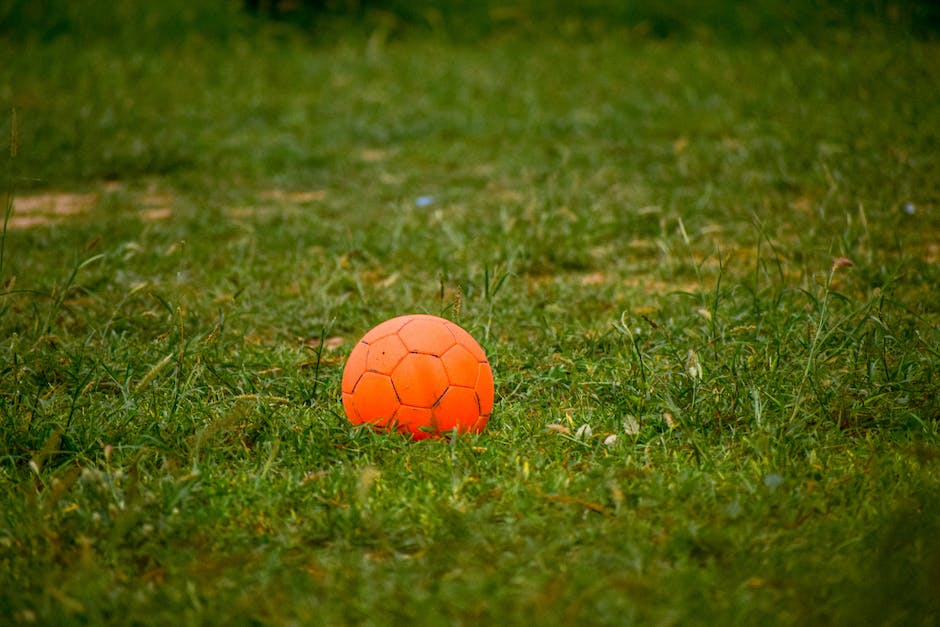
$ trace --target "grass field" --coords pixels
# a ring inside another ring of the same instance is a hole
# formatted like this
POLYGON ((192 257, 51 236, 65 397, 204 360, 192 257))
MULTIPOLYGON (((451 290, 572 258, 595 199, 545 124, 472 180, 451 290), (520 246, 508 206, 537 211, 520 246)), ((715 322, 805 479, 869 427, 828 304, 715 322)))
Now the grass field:
POLYGON ((20 624, 552 624, 937 625, 940 619, 940 47, 929 2, 794 4, 790 15, 726 5, 652 4, 647 13, 604 13, 598 1, 583 12, 536 14, 534 2, 501 9, 409 12, 366 4, 355 18, 333 13, 316 21, 252 18, 229 2, 123 2, 12 3, 0 12, 0 88, 4 225, 0 257, 0 622, 20 624), (338 390, 344 359, 362 333, 386 318, 412 311, 444 315, 468 329, 486 349, 496 376, 496 408, 485 434, 419 442, 348 425, 338 390))

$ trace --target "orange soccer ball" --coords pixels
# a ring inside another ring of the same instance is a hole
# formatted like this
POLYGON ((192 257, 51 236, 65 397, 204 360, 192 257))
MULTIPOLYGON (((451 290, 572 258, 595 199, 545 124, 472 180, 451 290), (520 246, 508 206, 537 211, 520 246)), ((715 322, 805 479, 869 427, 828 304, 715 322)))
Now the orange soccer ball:
POLYGON ((494 381, 489 363, 482 349, 470 334, 455 323, 436 316, 417 314, 397 317, 381 323, 366 333, 353 349, 346 363, 342 378, 342 394, 345 413, 352 424, 368 424, 381 429, 395 429, 419 439, 445 434, 456 428, 460 432, 482 432, 490 416, 494 400, 494 381))

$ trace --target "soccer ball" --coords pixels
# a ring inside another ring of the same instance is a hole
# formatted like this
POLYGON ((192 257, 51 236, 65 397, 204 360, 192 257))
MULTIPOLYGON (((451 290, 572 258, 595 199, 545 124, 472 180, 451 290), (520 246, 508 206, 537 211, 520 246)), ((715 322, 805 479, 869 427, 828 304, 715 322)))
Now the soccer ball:
POLYGON ((447 433, 456 428, 458 432, 479 432, 483 430, 491 414, 494 398, 494 381, 489 363, 482 349, 470 334, 455 323, 435 316, 418 314, 397 317, 381 323, 366 333, 353 349, 346 363, 342 378, 342 394, 345 413, 352 424, 368 424, 380 429, 398 431, 422 439, 447 433))

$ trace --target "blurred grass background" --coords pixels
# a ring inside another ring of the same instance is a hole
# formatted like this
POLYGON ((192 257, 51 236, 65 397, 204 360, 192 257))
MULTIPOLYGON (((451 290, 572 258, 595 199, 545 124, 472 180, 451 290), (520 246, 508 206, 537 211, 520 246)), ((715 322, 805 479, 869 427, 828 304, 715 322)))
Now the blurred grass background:
POLYGON ((666 3, 461 2, 259 3, 254 13, 239 2, 13 2, 0 4, 0 96, 2 137, 16 136, 16 150, 0 154, 13 219, 37 217, 5 232, 0 302, 0 613, 22 623, 369 623, 936 624, 938 609, 938 292, 940 54, 936 2, 666 3), (348 427, 338 403, 339 374, 350 345, 376 321, 410 310, 456 318, 483 342, 497 372, 498 408, 485 435, 419 444, 348 427))
POLYGON ((738 43, 757 40, 775 44, 796 38, 828 38, 836 28, 861 36, 867 33, 935 37, 940 26, 940 8, 930 0, 828 0, 824 2, 775 2, 770 0, 707 2, 611 2, 607 0, 588 0, 583 2, 518 0, 503 3, 493 0, 408 1, 382 0, 257 0, 172 4, 162 8, 127 0, 110 3, 94 0, 79 4, 62 0, 9 0, 0 11, 0 33, 17 40, 72 37, 90 41, 103 38, 113 41, 127 35, 138 43, 165 44, 199 31, 203 36, 225 39, 246 26, 243 13, 272 17, 291 22, 320 38, 337 24, 352 29, 390 28, 398 32, 429 32, 457 39, 532 29, 545 34, 581 32, 590 37, 591 30, 630 29, 656 38, 703 37, 738 43))

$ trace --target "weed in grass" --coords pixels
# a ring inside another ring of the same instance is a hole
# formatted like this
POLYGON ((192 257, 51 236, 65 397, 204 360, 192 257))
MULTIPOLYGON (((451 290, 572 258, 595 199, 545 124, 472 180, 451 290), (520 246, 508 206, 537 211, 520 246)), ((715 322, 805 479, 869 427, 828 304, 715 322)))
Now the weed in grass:
MULTIPOLYGON (((13 166, 13 162, 17 158, 19 149, 18 128, 16 109, 11 109, 11 122, 9 148, 10 160, 9 173, 7 187, 3 226, 0 235, 0 281, 4 281, 4 276, 3 272, 6 249, 6 242, 10 219, 12 215, 14 206, 15 186, 14 188, 15 172, 13 166)), ((5 284, 5 291, 9 292, 11 288, 9 284, 5 284)))

